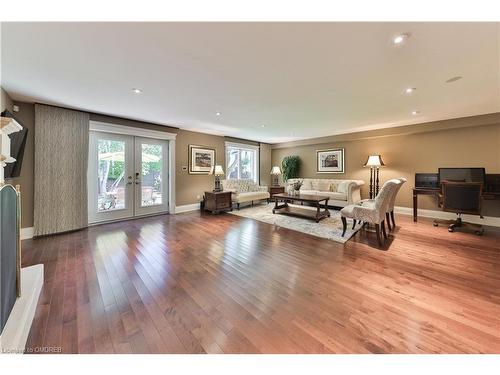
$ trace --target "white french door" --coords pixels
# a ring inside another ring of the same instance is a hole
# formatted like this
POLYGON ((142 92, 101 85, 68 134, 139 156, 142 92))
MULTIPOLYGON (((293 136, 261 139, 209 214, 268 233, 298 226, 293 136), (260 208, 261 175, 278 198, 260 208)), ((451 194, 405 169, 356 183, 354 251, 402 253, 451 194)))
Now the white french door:
POLYGON ((168 211, 168 142, 163 140, 146 138, 134 137, 135 151, 135 177, 135 197, 134 201, 135 215, 144 215, 168 211))
POLYGON ((168 142, 164 140, 101 132, 91 131, 89 141, 88 192, 88 209, 89 223, 94 223, 121 219, 164 212, 168 212, 168 142))

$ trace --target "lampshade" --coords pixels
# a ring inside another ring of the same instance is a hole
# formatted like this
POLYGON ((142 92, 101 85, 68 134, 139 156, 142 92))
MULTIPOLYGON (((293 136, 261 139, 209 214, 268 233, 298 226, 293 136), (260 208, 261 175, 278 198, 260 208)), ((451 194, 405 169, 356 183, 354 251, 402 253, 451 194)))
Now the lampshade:
POLYGON ((215 165, 215 169, 213 166, 210 173, 217 176, 224 175, 224 172, 221 165, 215 165))
POLYGON ((273 175, 279 175, 281 174, 281 170, 279 166, 273 166, 270 174, 273 175))
POLYGON ((385 165, 381 157, 381 155, 370 155, 367 160, 364 166, 365 167, 378 167, 385 166, 385 165))

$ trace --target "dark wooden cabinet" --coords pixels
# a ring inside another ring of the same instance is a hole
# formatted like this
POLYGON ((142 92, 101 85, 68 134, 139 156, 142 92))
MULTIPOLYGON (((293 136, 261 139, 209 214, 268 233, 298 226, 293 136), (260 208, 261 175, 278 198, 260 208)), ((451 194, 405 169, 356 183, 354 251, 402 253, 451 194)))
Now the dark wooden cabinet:
POLYGON ((277 194, 281 194, 285 192, 285 187, 283 186, 270 186, 269 189, 270 196, 269 201, 273 201, 272 200, 273 195, 277 194))
POLYGON ((204 209, 208 211, 212 212, 212 214, 217 214, 224 211, 232 211, 231 192, 227 191, 227 192, 223 191, 221 192, 205 192, 204 199, 204 209))

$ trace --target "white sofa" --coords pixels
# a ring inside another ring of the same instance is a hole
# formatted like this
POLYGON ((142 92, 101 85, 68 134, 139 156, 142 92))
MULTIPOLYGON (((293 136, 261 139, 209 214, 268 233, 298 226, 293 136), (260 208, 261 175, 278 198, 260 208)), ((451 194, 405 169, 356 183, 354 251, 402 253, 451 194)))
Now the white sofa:
POLYGON ((300 193, 305 194, 328 196, 331 197, 327 204, 330 206, 344 207, 348 205, 358 203, 361 199, 360 187, 364 185, 364 181, 360 180, 325 179, 297 178, 295 179, 288 179, 285 190, 288 192, 289 186, 296 181, 304 181, 300 189, 300 193))
POLYGON ((238 210, 241 203, 258 201, 261 200, 268 200, 270 196, 267 186, 260 186, 256 184, 253 180, 249 179, 243 179, 239 180, 221 180, 223 191, 232 191, 232 202, 237 204, 238 210))

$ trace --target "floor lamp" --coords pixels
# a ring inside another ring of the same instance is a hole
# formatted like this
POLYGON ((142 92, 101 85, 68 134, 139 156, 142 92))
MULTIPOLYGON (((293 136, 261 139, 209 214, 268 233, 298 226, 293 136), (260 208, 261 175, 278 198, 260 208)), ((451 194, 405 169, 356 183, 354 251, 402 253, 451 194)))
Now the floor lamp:
POLYGON ((365 163, 364 167, 370 167, 370 179, 369 194, 369 198, 371 199, 375 198, 379 191, 379 169, 385 165, 380 155, 370 155, 365 163))

